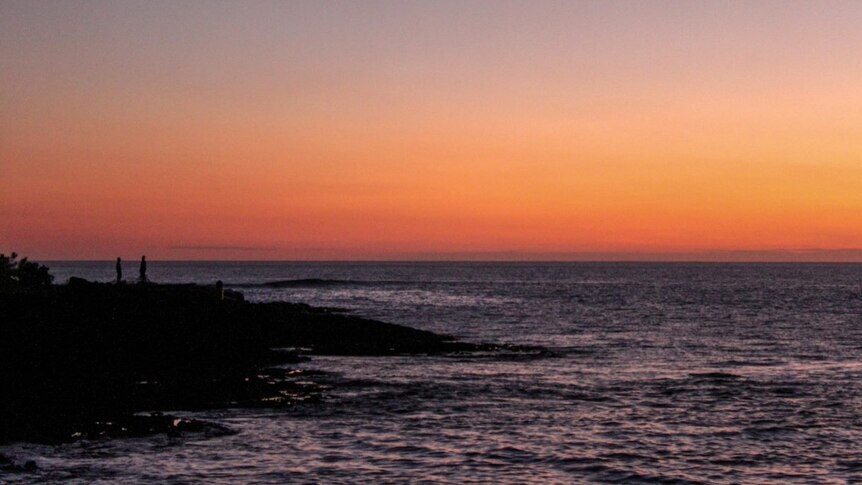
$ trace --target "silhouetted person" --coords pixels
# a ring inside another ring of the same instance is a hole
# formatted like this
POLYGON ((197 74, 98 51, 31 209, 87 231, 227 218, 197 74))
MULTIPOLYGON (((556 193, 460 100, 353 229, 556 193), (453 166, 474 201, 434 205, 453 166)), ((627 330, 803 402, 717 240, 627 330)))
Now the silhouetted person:
POLYGON ((122 279, 122 268, 121 259, 119 256, 116 261, 116 282, 117 284, 121 283, 122 279))
POLYGON ((220 279, 216 283, 216 289, 219 300, 224 300, 224 292, 223 283, 220 279))
POLYGON ((146 261, 145 256, 142 256, 140 265, 139 276, 139 282, 143 284, 147 282, 147 278, 146 273, 147 269, 147 265, 146 261))

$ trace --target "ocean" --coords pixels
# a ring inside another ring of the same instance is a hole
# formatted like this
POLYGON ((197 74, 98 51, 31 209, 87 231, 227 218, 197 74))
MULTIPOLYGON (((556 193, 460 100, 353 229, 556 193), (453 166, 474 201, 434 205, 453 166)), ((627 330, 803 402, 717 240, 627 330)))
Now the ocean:
MULTIPOLYGON (((510 263, 370 263, 150 262, 149 275, 154 282, 224 282, 254 301, 286 300, 349 310, 354 314, 452 335, 466 341, 546 346, 547 353, 509 352, 429 356, 361 357, 318 357, 294 366, 322 371, 309 377, 324 386, 323 401, 276 409, 232 409, 176 414, 221 423, 237 433, 225 436, 188 435, 76 442, 57 446, 17 444, 0 447, 1 454, 38 463, 36 472, 0 475, 0 481, 71 480, 83 483, 414 483, 844 483, 862 480, 862 265, 820 264, 510 263), (297 280, 276 288, 245 285, 284 280, 297 280)), ((72 275, 107 282, 114 277, 114 262, 49 262, 60 283, 72 275)), ((126 262, 126 277, 136 275, 137 261, 126 262)))

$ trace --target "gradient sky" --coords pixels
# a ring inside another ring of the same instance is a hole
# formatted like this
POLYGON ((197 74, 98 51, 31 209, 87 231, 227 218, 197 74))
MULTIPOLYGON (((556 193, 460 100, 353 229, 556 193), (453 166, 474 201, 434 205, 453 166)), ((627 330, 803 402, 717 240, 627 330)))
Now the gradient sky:
POLYGON ((41 259, 105 259, 146 255, 151 259, 638 259, 862 260, 862 2, 674 1, 516 2, 495 1, 135 2, 2 1, 0 13, 0 252, 16 251, 41 259))

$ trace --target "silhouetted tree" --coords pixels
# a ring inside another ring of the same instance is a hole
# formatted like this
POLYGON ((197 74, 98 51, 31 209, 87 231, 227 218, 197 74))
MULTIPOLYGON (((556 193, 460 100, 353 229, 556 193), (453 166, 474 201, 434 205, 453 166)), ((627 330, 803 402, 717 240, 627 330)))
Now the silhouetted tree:
POLYGON ((18 254, 13 252, 10 256, 0 253, 0 288, 5 289, 12 289, 19 288, 28 289, 46 286, 52 284, 54 277, 49 272, 48 267, 28 260, 27 257, 17 260, 18 254))

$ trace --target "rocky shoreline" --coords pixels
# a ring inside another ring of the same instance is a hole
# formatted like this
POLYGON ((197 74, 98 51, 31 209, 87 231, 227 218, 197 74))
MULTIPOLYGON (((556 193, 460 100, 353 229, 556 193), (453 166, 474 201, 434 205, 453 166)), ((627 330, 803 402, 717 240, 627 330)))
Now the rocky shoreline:
POLYGON ((199 410, 226 407, 275 407, 321 399, 321 390, 309 377, 310 370, 292 369, 288 365, 318 355, 379 356, 383 355, 428 354, 501 350, 501 346, 460 342, 448 336, 295 303, 249 303, 240 293, 226 290, 224 299, 215 286, 187 285, 133 285, 94 283, 74 278, 67 284, 0 293, 0 385, 6 397, 0 403, 0 443, 19 441, 54 443, 84 438, 140 436, 149 434, 207 430, 228 433, 217 425, 179 419, 161 413, 167 410, 199 410))

